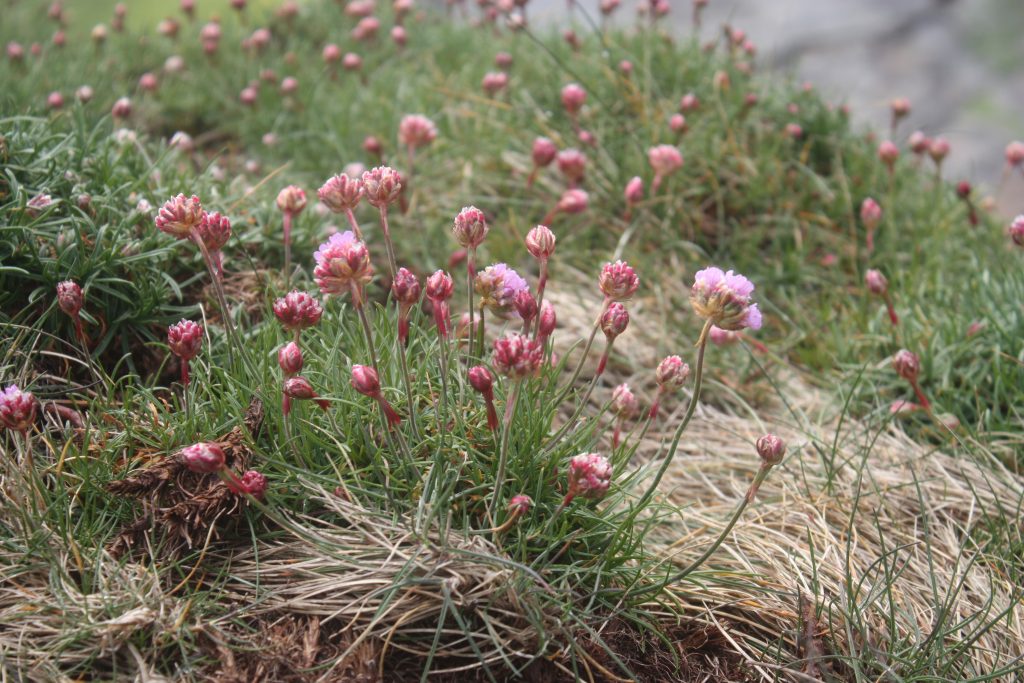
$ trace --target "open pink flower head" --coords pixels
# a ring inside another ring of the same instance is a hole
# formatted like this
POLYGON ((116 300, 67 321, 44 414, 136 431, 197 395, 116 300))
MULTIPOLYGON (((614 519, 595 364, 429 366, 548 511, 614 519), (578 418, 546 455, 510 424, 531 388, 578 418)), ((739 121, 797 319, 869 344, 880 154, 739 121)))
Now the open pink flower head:
POLYGON ((289 185, 282 189, 277 196, 276 201, 279 210, 286 214, 296 215, 302 212, 306 206, 307 201, 305 192, 300 188, 294 185, 289 185))
POLYGON ((183 319, 177 323, 168 327, 168 345, 173 353, 184 361, 189 361, 197 356, 202 345, 203 329, 201 325, 187 319, 183 319))
POLYGON ((23 391, 11 383, 0 394, 0 424, 9 429, 20 432, 25 432, 33 425, 38 409, 38 401, 31 392, 23 391))
POLYGON ((557 146, 549 138, 543 137, 538 137, 533 142, 531 154, 533 163, 538 167, 545 167, 551 164, 554 160, 558 152, 557 146))
POLYGON ((600 323, 600 327, 608 340, 612 341, 624 332, 628 326, 630 318, 628 312, 623 304, 616 302, 612 302, 607 308, 601 318, 600 323))
POLYGON ((639 279, 633 268, 623 261, 619 260, 614 263, 606 263, 603 267, 599 279, 599 288, 606 298, 612 301, 622 301, 630 299, 639 287, 639 279))
POLYGON ((349 177, 346 173, 342 173, 331 177, 318 189, 318 199, 331 211, 337 213, 353 209, 358 205, 364 194, 364 187, 360 178, 349 177))
POLYGON ((763 323, 757 304, 751 302, 751 295, 755 287, 747 278, 730 270, 725 272, 716 267, 709 267, 696 273, 690 296, 692 306, 699 315, 725 330, 737 331, 744 328, 759 329, 763 323))
POLYGON ((656 174, 663 177, 672 173, 682 167, 683 163, 682 155, 676 147, 671 145, 664 144, 651 147, 648 151, 648 159, 651 166, 656 174))
POLYGON ((230 220, 226 217, 217 212, 203 212, 203 216, 196 229, 200 239, 209 251, 217 251, 223 248, 229 240, 232 233, 230 220))
POLYGON ((528 284, 518 273, 503 263, 499 263, 487 267, 476 275, 474 282, 474 290, 480 297, 480 307, 485 306, 500 317, 508 317, 512 312, 516 295, 523 290, 528 289, 528 284))
POLYGON ((432 142, 437 136, 437 130, 435 124, 425 116, 417 114, 404 116, 400 122, 398 134, 400 142, 407 147, 416 148, 425 146, 432 142))
POLYGON ((882 210, 878 203, 873 198, 869 197, 862 202, 860 212, 860 216, 863 223, 868 230, 873 230, 877 228, 882 218, 882 210))
POLYGON ((552 256, 555 250, 557 240, 555 235, 547 226, 541 225, 537 225, 528 232, 525 241, 527 249, 532 256, 539 261, 546 261, 552 256))
POLYGON ((1017 216, 1011 223, 1008 231, 1011 239, 1017 246, 1024 247, 1024 214, 1017 216))
POLYGON ((557 154, 556 158, 558 169, 570 183, 577 183, 581 181, 585 174, 587 163, 587 158, 584 153, 574 148, 570 148, 562 151, 557 154))
POLYGON ((179 239, 188 239, 192 230, 198 226, 204 214, 200 200, 197 196, 186 197, 182 193, 164 202, 155 219, 155 224, 158 229, 179 239))
POLYGON ((382 208, 397 201, 402 188, 402 180, 400 174, 390 167, 376 167, 363 173, 362 180, 367 200, 373 207, 382 208))
POLYGON ((273 308, 275 315, 286 330, 295 331, 311 327, 317 324, 322 316, 323 310, 319 302, 306 292, 292 291, 275 301, 273 308))
POLYGON ((581 497, 591 499, 600 499, 608 492, 612 475, 612 467, 607 458, 596 453, 584 453, 572 457, 569 462, 568 475, 568 498, 581 497))
POLYGON ((77 283, 72 280, 67 280, 58 283, 56 288, 58 305, 62 311, 73 318, 78 316, 84 302, 84 296, 81 288, 77 283))
POLYGON ((359 288, 372 280, 373 270, 367 246, 356 238, 351 231, 331 235, 326 243, 321 244, 315 255, 317 263, 314 269, 314 278, 323 294, 343 294, 352 290, 353 286, 359 288))
POLYGON ((225 464, 225 454, 218 444, 211 442, 200 442, 182 449, 179 453, 180 460, 190 471, 198 473, 213 473, 222 469, 225 464))
POLYGON ((489 229, 484 212, 473 206, 469 206, 462 209, 454 219, 453 234, 460 245, 468 249, 474 249, 480 246, 486 237, 489 229))
POLYGON ((426 280, 426 294, 427 298, 435 302, 442 301, 446 301, 453 296, 454 288, 454 282, 451 276, 446 272, 442 270, 437 270, 426 280))
POLYGON ((584 191, 577 188, 573 188, 565 191, 561 196, 557 205, 558 212, 573 214, 582 212, 587 209, 589 201, 589 195, 584 191))
POLYGON ((628 419, 636 415, 639 409, 639 403, 627 383, 623 383, 615 387, 612 393, 611 409, 619 418, 628 419))
POLYGON ((920 361, 917 355, 906 349, 900 349, 893 357, 892 363, 893 368, 900 377, 911 382, 915 382, 920 372, 920 361))
POLYGON ((563 106, 570 115, 576 115, 587 100, 587 93, 582 87, 575 83, 571 83, 563 87, 561 94, 561 98, 563 106))
POLYGON ((524 334, 512 333, 495 340, 492 364, 497 371, 508 378, 516 380, 536 374, 543 359, 543 346, 539 341, 531 339, 524 334))
POLYGON ((865 283, 868 290, 873 294, 879 296, 885 295, 887 291, 888 283, 884 275, 878 269, 870 269, 865 272, 865 283))

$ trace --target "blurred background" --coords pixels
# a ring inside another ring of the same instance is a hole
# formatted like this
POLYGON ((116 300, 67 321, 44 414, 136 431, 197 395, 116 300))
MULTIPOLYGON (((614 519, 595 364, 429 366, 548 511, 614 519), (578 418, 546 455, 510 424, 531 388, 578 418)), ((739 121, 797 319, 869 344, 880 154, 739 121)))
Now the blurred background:
MULTIPOLYGON (((701 33, 702 41, 715 37, 725 23, 744 30, 757 46, 760 69, 772 70, 815 85, 830 100, 849 103, 855 121, 875 126, 883 136, 887 134, 892 97, 908 97, 914 107, 899 131, 899 144, 915 129, 950 140, 952 151, 944 166, 950 179, 967 178, 995 198, 1002 213, 1024 213, 1024 180, 1019 173, 1006 177, 1003 151, 1008 141, 1024 139, 1024 0, 709 0, 701 33)), ((572 20, 580 33, 590 26, 584 11, 596 22, 598 0, 580 0, 570 16, 568 0, 530 0, 528 9, 533 26, 566 26, 572 20)), ((160 18, 177 11, 179 0, 125 0, 131 24, 153 27, 160 18)), ((74 0, 65 3, 70 14, 91 23, 109 22, 115 0, 74 0)), ((691 35, 691 0, 671 0, 673 10, 665 20, 673 33, 681 37, 691 35)), ((228 0, 195 0, 202 17, 231 13, 228 0)), ((636 21, 636 0, 624 0, 614 20, 622 26, 636 21)), ((281 0, 249 0, 250 6, 275 6, 281 0)), ((425 5, 443 5, 444 0, 418 0, 425 5)))

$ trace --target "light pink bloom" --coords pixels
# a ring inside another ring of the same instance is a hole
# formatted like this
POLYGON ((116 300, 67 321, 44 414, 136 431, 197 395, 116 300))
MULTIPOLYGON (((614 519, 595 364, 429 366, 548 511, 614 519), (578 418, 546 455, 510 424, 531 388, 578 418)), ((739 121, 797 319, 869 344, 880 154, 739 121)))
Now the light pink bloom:
POLYGON ((398 133, 400 142, 407 147, 415 149, 425 146, 432 142, 437 137, 437 129, 433 122, 428 118, 422 115, 415 114, 404 116, 400 123, 398 133))
POLYGON ((382 208, 397 201, 402 188, 401 174, 389 167, 376 167, 363 174, 362 179, 365 190, 366 199, 371 205, 377 208, 382 208))
POLYGON ((609 301, 624 301, 630 299, 636 291, 639 285, 639 279, 633 268, 623 261, 619 260, 614 263, 606 263, 603 267, 599 279, 599 288, 609 301))
POLYGON ((35 421, 38 409, 39 403, 31 392, 21 390, 16 385, 10 384, 0 394, 0 424, 11 430, 24 433, 28 431, 35 421))
POLYGON ((204 213, 199 198, 195 195, 187 197, 181 193, 163 203, 155 220, 155 226, 161 231, 171 235, 178 239, 187 239, 202 220, 204 213))
POLYGON ((536 374, 543 359, 543 345, 538 341, 517 333, 511 333, 495 340, 492 359, 492 365, 499 373, 513 380, 518 380, 536 374))
POLYGON ((218 472, 225 467, 225 454, 218 444, 210 442, 200 442, 182 449, 178 455, 181 462, 192 472, 206 474, 218 472))
POLYGON ((56 288, 58 305, 61 310, 69 316, 73 318, 77 318, 84 303, 84 296, 81 288, 77 283, 72 280, 67 280, 58 283, 56 288))
POLYGON ((690 296, 692 306, 699 315, 726 330, 737 331, 747 327, 755 330, 761 328, 762 320, 757 304, 753 303, 750 298, 755 286, 746 278, 731 271, 724 272, 716 267, 709 267, 696 273, 690 296))
POLYGON ((115 119, 121 119, 129 117, 132 112, 132 102, 126 97, 121 97, 114 104, 111 111, 112 115, 115 119))
POLYGON ((489 230, 484 213, 475 207, 469 206, 462 209, 454 219, 453 234, 460 245, 468 249, 476 249, 482 244, 489 230))
POLYGON ((480 297, 480 307, 486 307, 501 318, 509 317, 513 312, 514 299, 521 290, 528 289, 526 281, 515 271, 502 262, 488 267, 476 274, 474 281, 474 290, 480 297))
POLYGON ((372 280, 373 270, 368 250, 365 244, 357 239, 351 231, 331 235, 327 241, 321 244, 314 256, 317 263, 314 269, 314 277, 322 293, 339 295, 349 292, 353 294, 353 302, 357 307, 363 305, 361 294, 363 286, 372 280))
POLYGON ((581 497, 589 499, 600 499, 606 494, 609 488, 612 475, 612 468, 610 462, 604 457, 596 453, 584 453, 572 457, 569 462, 568 473, 568 492, 562 505, 567 504, 576 497, 581 497))
POLYGON ((928 151, 929 155, 938 166, 950 152, 950 143, 944 138, 939 137, 932 140, 932 141, 928 151))
POLYGON ((273 306, 274 314, 286 330, 296 332, 316 325, 321 318, 323 310, 319 302, 306 292, 292 291, 275 301, 273 306))
POLYGON ((359 177, 351 177, 345 173, 330 177, 319 189, 318 194, 320 202, 333 212, 338 213, 355 209, 364 195, 364 187, 362 181, 359 177))

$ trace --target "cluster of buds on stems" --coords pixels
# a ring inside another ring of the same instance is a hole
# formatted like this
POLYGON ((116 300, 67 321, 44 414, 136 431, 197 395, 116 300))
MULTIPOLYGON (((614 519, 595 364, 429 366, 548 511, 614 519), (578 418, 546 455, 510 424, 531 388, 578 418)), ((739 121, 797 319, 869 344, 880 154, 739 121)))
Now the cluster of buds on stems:
POLYGON ((239 477, 227 468, 225 455, 222 449, 216 442, 200 442, 186 447, 179 451, 178 456, 181 463, 192 472, 200 474, 217 474, 222 478, 229 490, 238 495, 249 495, 257 499, 263 499, 267 486, 267 480, 263 474, 255 470, 249 470, 239 477))

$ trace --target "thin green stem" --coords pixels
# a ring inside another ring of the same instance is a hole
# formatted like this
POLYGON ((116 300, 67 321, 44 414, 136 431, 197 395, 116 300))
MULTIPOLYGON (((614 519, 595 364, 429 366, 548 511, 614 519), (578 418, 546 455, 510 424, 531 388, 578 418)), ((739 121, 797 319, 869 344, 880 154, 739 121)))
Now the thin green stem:
POLYGON ((493 520, 493 516, 497 507, 503 496, 504 481, 507 464, 508 452, 512 423, 520 391, 522 380, 518 379, 512 385, 506 404, 501 444, 499 451, 498 467, 494 485, 494 493, 488 511, 488 518, 493 520))
POLYGON ((369 355, 374 369, 379 371, 377 359, 373 341, 372 329, 365 313, 365 307, 361 297, 361 293, 357 291, 354 284, 353 294, 354 304, 363 329, 369 355))
POLYGON ((388 218, 388 212, 387 205, 382 205, 379 209, 381 226, 383 232, 390 274, 393 282, 397 271, 397 263, 390 233, 388 218))
MULTIPOLYGON (((468 252, 467 259, 467 282, 468 302, 469 322, 468 335, 471 341, 473 339, 474 321, 474 278, 476 247, 471 247, 468 252)), ((467 366, 471 365, 473 354, 472 342, 467 345, 467 366)))

